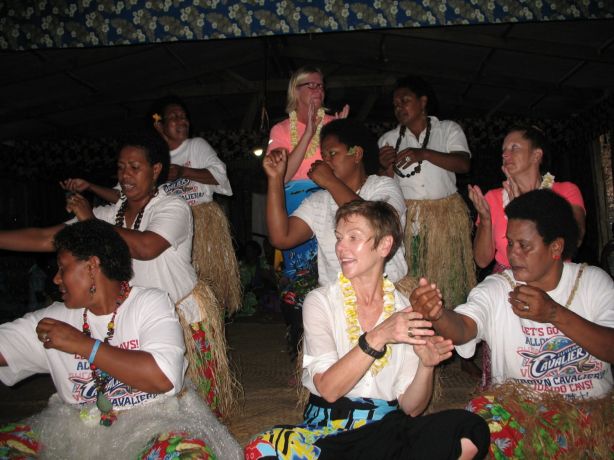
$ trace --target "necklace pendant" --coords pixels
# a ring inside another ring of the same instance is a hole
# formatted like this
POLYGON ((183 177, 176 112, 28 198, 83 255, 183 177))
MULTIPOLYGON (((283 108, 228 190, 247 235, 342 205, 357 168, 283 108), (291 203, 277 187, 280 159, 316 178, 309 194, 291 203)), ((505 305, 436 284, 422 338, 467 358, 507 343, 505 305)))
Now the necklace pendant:
POLYGON ((418 164, 414 170, 414 174, 417 174, 421 172, 421 164, 418 164))
POLYGON ((113 410, 113 406, 111 401, 109 399, 104 393, 103 391, 99 391, 97 394, 96 401, 96 405, 100 412, 105 413, 111 412, 113 410))

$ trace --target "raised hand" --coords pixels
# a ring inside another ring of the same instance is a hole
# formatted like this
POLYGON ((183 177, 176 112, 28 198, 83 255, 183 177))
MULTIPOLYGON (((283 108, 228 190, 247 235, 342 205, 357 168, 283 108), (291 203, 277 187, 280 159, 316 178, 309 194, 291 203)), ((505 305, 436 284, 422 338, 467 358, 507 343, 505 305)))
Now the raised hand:
POLYGON ((92 208, 88 200, 84 198, 81 194, 75 193, 66 198, 66 210, 70 213, 74 213, 78 220, 82 221, 91 219, 95 217, 93 213, 92 208))
POLYGON ((263 161, 263 168, 268 178, 272 179, 281 177, 283 179, 286 171, 288 160, 288 150, 284 148, 276 148, 269 152, 265 157, 263 161))
POLYGON ((505 166, 502 166, 502 170, 505 175, 507 179, 502 183, 502 186, 507 193, 509 198, 509 202, 521 195, 519 187, 515 180, 512 178, 505 166))
POLYGON ((343 119, 348 117, 350 110, 350 106, 347 104, 345 104, 341 111, 335 113, 334 116, 335 119, 343 119))
POLYGON ((70 192, 76 192, 80 193, 89 189, 90 183, 84 179, 78 178, 70 178, 63 181, 60 181, 59 184, 61 188, 70 192))
POLYGON ((469 198, 473 204, 476 209, 482 221, 490 221, 491 217, 489 205, 484 196, 481 190, 478 185, 472 186, 470 183, 468 186, 468 192, 469 198))
POLYGON ((308 136, 311 141, 317 130, 317 127, 321 124, 323 120, 323 116, 318 116, 319 103, 317 107, 315 102, 312 98, 309 102, 308 111, 304 136, 308 136))
POLYGON ((441 292, 434 283, 429 284, 425 278, 420 278, 418 287, 414 289, 409 299, 414 310, 422 315, 426 320, 433 321, 440 319, 443 314, 443 302, 441 292))
POLYGON ((425 344, 419 345, 417 344, 413 346, 414 350, 420 359, 423 365, 427 367, 433 367, 444 361, 452 356, 453 345, 452 340, 439 336, 426 337, 425 344))
POLYGON ((509 301, 515 314, 519 317, 542 323, 551 323, 555 320, 557 311, 562 306, 556 302, 544 291, 536 287, 525 285, 520 285, 515 288, 509 294, 509 301))
POLYGON ((64 322, 50 318, 43 318, 38 324, 36 328, 36 332, 40 341, 42 342, 44 347, 48 349, 56 349, 68 353, 74 353, 78 354, 83 348, 86 342, 91 341, 83 332, 64 322))

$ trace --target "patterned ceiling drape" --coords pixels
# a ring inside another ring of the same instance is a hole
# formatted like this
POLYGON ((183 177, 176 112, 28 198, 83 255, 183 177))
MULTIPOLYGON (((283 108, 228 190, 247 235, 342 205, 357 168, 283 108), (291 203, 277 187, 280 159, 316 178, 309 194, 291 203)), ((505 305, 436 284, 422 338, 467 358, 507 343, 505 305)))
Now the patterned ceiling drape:
POLYGON ((614 6, 610 0, 560 0, 538 1, 512 0, 402 0, 389 1, 377 0, 294 0, 269 1, 260 0, 223 1, 217 0, 79 0, 6 0, 0 3, 0 49, 17 50, 138 44, 191 40, 249 37, 271 35, 314 33, 371 29, 516 22, 614 18, 614 6))

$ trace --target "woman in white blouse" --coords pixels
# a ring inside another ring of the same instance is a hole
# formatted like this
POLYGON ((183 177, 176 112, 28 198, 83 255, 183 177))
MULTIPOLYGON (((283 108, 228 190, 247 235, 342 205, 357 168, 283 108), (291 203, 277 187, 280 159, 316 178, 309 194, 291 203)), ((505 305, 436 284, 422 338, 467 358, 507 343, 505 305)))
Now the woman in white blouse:
MULTIPOLYGON (((480 458, 485 455, 489 438, 487 425, 466 411, 454 410, 422 416, 432 395, 434 366, 451 356, 452 343, 434 334, 431 323, 414 311, 407 298, 395 290, 394 285, 384 275, 384 264, 394 254, 403 239, 397 211, 387 203, 379 201, 352 201, 340 207, 336 214, 336 254, 342 270, 335 283, 312 291, 305 300, 303 314, 305 333, 302 382, 311 394, 303 423, 297 426, 279 426, 257 436, 245 449, 246 458, 358 458, 480 458)), ((426 307, 441 303, 441 295, 423 283, 411 294, 411 304, 426 307)))

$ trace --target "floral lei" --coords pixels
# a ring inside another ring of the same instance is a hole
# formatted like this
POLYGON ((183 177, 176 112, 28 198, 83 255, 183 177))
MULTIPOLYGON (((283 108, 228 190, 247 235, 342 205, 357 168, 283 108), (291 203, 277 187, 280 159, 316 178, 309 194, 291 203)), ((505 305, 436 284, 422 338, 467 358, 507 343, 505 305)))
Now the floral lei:
MULTIPOLYGON (((344 276, 343 273, 339 273, 339 279, 344 301, 344 310, 346 321, 347 329, 346 329, 351 345, 356 347, 361 332, 361 328, 358 321, 357 300, 354 290, 349 279, 344 276)), ((383 298, 384 304, 383 308, 384 316, 384 320, 391 316, 394 312, 394 294, 395 288, 393 283, 385 277, 383 277, 383 298)), ((390 345, 386 345, 386 351, 383 357, 374 361, 369 370, 373 376, 377 375, 388 363, 391 355, 391 349, 390 345)))
MULTIPOLYGON (((307 150, 305 154, 304 158, 309 158, 313 156, 315 152, 319 147, 319 142, 320 132, 323 125, 325 113, 324 109, 320 107, 317 111, 317 115, 321 120, 317 127, 315 132, 310 142, 307 150)), ((294 149, 298 143, 297 118, 297 111, 293 111, 289 113, 290 127, 291 149, 294 149)))
MULTIPOLYGON (((542 181, 538 189, 550 189, 553 187, 555 180, 555 176, 547 172, 542 176, 542 181)), ((509 202, 509 197, 507 193, 503 189, 503 208, 505 208, 509 202)), ((506 218, 507 220, 507 215, 506 218)))

